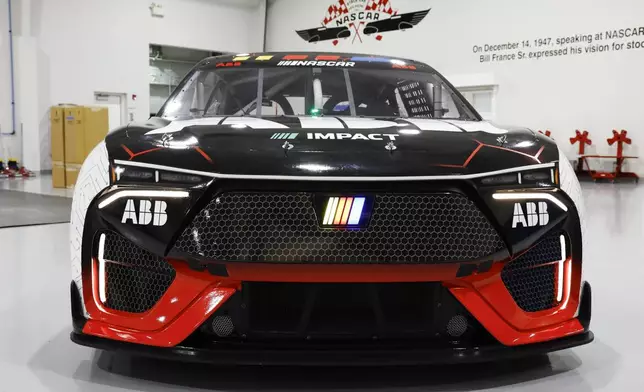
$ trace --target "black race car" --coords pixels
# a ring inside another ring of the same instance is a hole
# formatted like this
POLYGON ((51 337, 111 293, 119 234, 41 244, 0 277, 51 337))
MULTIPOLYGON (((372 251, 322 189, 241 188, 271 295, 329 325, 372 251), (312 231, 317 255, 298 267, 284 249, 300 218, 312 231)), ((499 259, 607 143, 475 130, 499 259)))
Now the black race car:
POLYGON ((582 278, 583 212, 579 185, 569 164, 552 139, 526 129, 502 127, 486 122, 439 73, 424 63, 402 59, 339 53, 261 53, 204 59, 187 75, 155 118, 113 130, 84 162, 75 190, 71 223, 73 342, 98 348, 197 361, 266 364, 395 364, 478 361, 547 352, 590 343, 591 288, 582 278))

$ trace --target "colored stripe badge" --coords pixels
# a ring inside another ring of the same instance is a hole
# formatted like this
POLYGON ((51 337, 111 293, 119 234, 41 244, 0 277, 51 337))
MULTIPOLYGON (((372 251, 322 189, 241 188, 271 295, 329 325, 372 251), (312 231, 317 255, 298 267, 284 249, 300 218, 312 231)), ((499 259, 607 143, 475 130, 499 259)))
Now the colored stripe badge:
POLYGON ((323 226, 346 226, 359 225, 365 203, 365 197, 329 197, 326 204, 323 221, 323 226))
POLYGON ((281 140, 288 139, 295 139, 300 134, 296 133, 274 133, 271 137, 270 139, 277 139, 281 140))

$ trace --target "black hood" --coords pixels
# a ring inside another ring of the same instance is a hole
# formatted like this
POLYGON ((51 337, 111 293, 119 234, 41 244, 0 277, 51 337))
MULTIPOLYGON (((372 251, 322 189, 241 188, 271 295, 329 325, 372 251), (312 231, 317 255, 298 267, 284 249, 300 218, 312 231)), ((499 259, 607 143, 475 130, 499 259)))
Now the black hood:
POLYGON ((169 122, 154 118, 144 124, 132 124, 107 136, 107 146, 111 159, 230 175, 303 176, 345 177, 420 176, 475 174, 551 162, 558 160, 558 149, 551 139, 528 130, 496 126, 487 122, 421 119, 394 119, 378 120, 358 118, 329 117, 321 119, 290 117, 228 117, 169 122))

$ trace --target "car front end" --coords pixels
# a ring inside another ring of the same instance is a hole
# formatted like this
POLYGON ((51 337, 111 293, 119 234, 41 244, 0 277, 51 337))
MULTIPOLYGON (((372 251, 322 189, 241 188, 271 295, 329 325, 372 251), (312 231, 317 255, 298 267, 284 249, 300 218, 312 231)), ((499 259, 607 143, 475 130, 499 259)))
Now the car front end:
POLYGON ((446 81, 426 95, 433 116, 413 116, 417 82, 436 86, 441 76, 420 62, 364 60, 364 74, 336 68, 336 62, 361 64, 349 55, 330 60, 331 55, 259 54, 238 67, 234 59, 216 58, 198 66, 186 79, 157 118, 112 132, 83 165, 75 192, 71 222, 73 267, 71 289, 73 325, 72 340, 82 345, 167 358, 218 363, 324 365, 450 363, 481 361, 544 353, 590 343, 591 286, 582 280, 583 210, 579 185, 569 164, 551 139, 527 130, 499 127, 483 121, 446 81), (199 70, 230 68, 231 80, 238 81, 231 110, 215 82, 210 96, 195 82, 199 70), (395 101, 405 113, 393 112, 384 117, 365 118, 358 112, 372 107, 382 113, 395 101), (376 75, 382 85, 391 84, 390 96, 374 101, 386 88, 365 94, 376 75), (294 70, 271 72, 297 56, 311 56, 294 70), (201 99, 204 103, 184 110, 191 118, 176 116, 177 101, 192 102, 201 99), (290 85, 310 86, 302 91, 303 114, 297 111, 297 95, 290 85), (338 80, 349 85, 347 96, 337 97, 338 80), (204 115, 216 100, 220 113, 204 115), (256 75, 248 87, 242 72, 256 75), (333 73, 318 69, 333 61, 333 73), (445 115, 451 111, 460 114, 452 119, 445 115))

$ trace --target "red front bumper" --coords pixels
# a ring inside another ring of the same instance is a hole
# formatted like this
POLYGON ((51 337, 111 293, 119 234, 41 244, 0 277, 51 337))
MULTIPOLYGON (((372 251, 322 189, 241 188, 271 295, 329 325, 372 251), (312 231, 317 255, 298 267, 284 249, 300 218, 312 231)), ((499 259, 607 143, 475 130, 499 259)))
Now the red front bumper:
POLYGON ((489 271, 457 279, 458 264, 427 265, 279 265, 231 263, 227 265, 228 277, 216 277, 206 271, 198 272, 190 269, 184 262, 169 260, 176 271, 176 278, 168 290, 154 307, 145 313, 135 314, 116 311, 103 307, 98 299, 97 262, 93 260, 91 271, 85 271, 83 290, 86 310, 89 316, 82 329, 83 334, 126 342, 161 347, 173 347, 179 345, 202 324, 241 287, 242 281, 281 282, 441 282, 484 328, 503 346, 515 346, 538 343, 584 333, 588 325, 575 316, 580 305, 581 287, 581 266, 569 259, 564 264, 564 276, 563 297, 558 306, 548 310, 528 313, 518 307, 499 276, 504 263, 495 263, 489 271))

